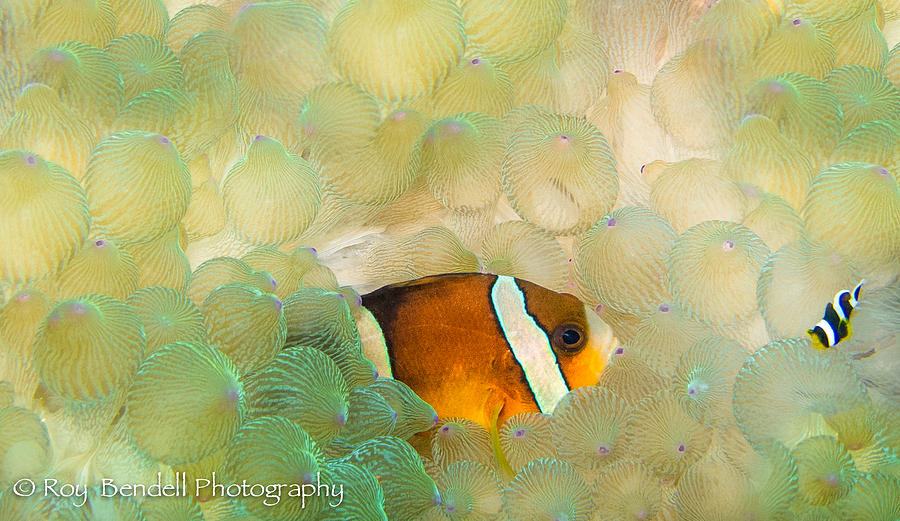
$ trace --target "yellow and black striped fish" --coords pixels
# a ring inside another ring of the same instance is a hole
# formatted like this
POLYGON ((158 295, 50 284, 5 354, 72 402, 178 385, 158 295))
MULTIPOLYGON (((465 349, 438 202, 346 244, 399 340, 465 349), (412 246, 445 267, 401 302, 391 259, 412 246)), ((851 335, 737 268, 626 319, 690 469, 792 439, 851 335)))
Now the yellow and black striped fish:
POLYGON ((826 305, 824 317, 811 329, 806 331, 811 339, 814 348, 822 350, 831 348, 852 334, 851 321, 851 313, 858 304, 861 287, 867 282, 863 280, 851 291, 845 290, 836 294, 833 300, 826 305))

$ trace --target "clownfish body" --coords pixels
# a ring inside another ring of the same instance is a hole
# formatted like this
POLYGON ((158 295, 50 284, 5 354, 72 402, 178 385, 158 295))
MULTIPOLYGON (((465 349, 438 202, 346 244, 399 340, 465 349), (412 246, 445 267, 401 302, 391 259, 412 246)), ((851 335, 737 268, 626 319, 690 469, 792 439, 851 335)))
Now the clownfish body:
POLYGON ((827 303, 823 318, 811 329, 806 331, 811 340, 814 348, 821 350, 832 348, 845 339, 849 338, 852 333, 851 322, 851 315, 853 310, 858 304, 861 287, 867 281, 863 280, 851 291, 845 290, 836 294, 832 302, 827 303))
POLYGON ((607 327, 574 296, 558 293, 529 282, 507 276, 474 273, 440 275, 384 287, 362 297, 363 306, 371 312, 383 331, 385 355, 381 364, 373 359, 381 374, 387 373, 408 385, 443 417, 466 417, 492 430, 512 415, 524 412, 550 412, 570 389, 596 384, 607 360, 613 341, 607 327))

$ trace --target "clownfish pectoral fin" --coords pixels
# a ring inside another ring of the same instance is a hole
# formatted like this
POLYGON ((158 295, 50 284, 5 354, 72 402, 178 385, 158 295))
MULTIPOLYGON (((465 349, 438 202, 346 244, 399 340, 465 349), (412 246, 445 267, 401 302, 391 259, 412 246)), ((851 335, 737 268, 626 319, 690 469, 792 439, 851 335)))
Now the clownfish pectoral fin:
POLYGON ((808 329, 806 332, 809 337, 811 341, 812 347, 818 350, 826 350, 830 347, 823 343, 818 332, 813 329, 808 329))
POLYGON ((849 337, 849 319, 844 319, 839 321, 837 329, 837 338, 835 343, 838 343, 843 340, 849 337))
POLYGON ((849 338, 852 334, 852 330, 851 319, 847 319, 845 322, 844 327, 844 337, 842 338, 846 339, 849 338))
POLYGON ((499 416, 505 404, 504 400, 492 400, 491 396, 498 396, 497 390, 492 390, 486 401, 486 410, 489 420, 491 441, 494 454, 501 475, 501 479, 505 482, 509 482, 515 475, 505 456, 500 440, 499 431, 499 416))

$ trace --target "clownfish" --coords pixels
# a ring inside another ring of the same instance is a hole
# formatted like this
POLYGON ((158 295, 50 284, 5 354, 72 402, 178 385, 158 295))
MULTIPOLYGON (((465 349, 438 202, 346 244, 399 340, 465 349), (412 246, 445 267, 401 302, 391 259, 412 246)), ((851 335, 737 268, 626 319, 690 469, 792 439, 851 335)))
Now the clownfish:
POLYGON ((861 287, 867 282, 863 280, 851 291, 845 290, 837 293, 832 301, 827 304, 823 318, 811 329, 807 330, 807 334, 811 339, 813 347, 820 350, 830 349, 852 334, 851 321, 851 313, 858 304, 861 287))
POLYGON ((508 276, 476 273, 438 275, 387 286, 362 296, 362 304, 374 317, 382 331, 384 355, 373 361, 381 374, 390 376, 407 384, 442 417, 464 417, 477 422, 492 432, 509 417, 522 412, 551 413, 562 397, 571 389, 596 384, 615 343, 609 328, 575 296, 552 291, 533 283, 508 276))

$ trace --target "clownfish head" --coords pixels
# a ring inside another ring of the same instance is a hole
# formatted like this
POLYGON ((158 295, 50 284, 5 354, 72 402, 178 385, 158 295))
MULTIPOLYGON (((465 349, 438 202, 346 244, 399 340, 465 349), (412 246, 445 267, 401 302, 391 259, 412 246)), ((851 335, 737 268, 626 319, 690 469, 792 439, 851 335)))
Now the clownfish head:
MULTIPOLYGON (((616 343, 610 327, 591 309, 572 295, 553 291, 533 283, 519 279, 514 279, 516 287, 520 290, 523 296, 525 311, 534 321, 544 334, 566 385, 569 390, 586 386, 596 385, 603 370, 607 364, 610 354, 616 343)), ((508 341, 515 348, 518 339, 507 331, 508 341)))

